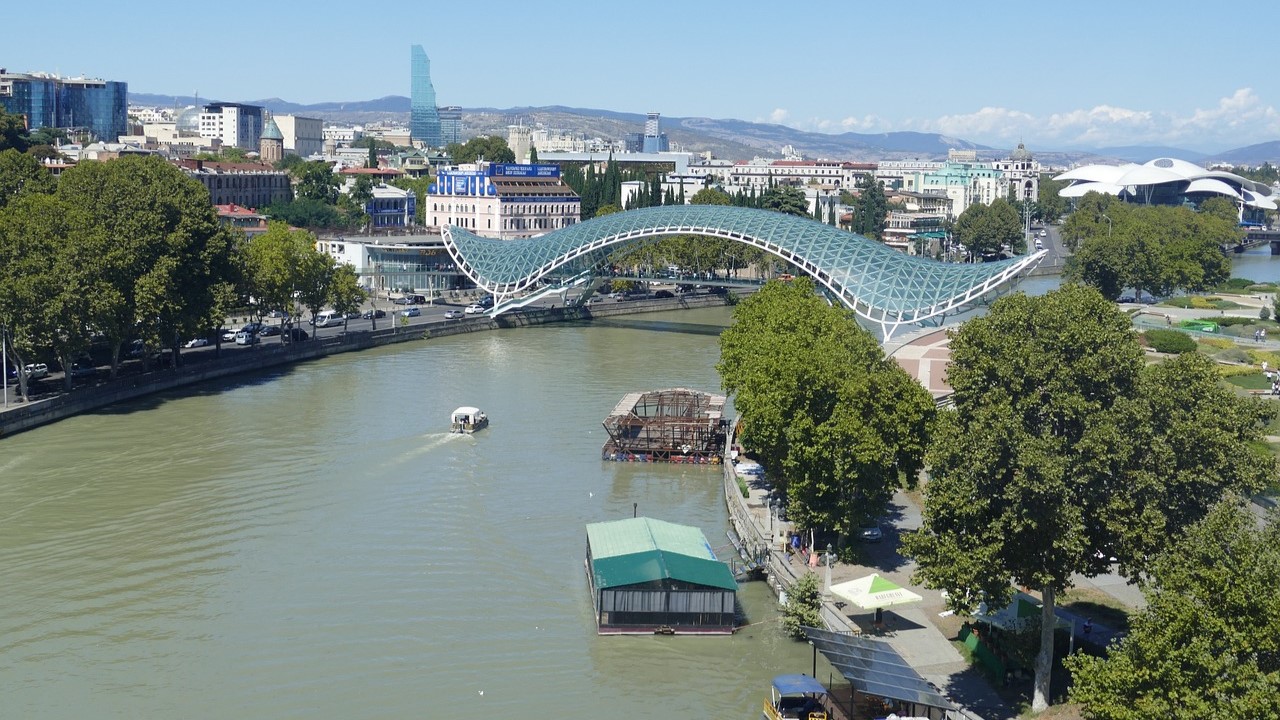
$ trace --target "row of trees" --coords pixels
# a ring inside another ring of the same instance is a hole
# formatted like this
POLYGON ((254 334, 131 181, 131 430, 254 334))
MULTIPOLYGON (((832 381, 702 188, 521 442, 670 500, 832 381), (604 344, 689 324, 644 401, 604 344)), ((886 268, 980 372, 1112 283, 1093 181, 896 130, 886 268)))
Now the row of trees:
POLYGON ((1193 353, 1147 366, 1128 317, 1092 288, 1071 285, 1038 298, 1017 294, 994 302, 988 315, 970 321, 953 334, 948 379, 954 390, 954 410, 940 413, 931 433, 923 528, 904 539, 904 551, 918 561, 918 580, 947 592, 952 607, 971 611, 980 601, 999 608, 1012 600, 1014 585, 1038 589, 1044 602, 1040 648, 1035 665, 1034 708, 1048 705, 1056 597, 1071 585, 1073 575, 1095 576, 1109 570, 1108 558, 1115 557, 1121 573, 1136 580, 1152 573, 1164 552, 1225 497, 1256 492, 1276 473, 1275 461, 1257 441, 1275 409, 1222 387, 1212 361, 1193 353))
MULTIPOLYGON (((169 348, 176 366, 178 342, 222 327, 229 314, 257 299, 256 313, 274 309, 294 311, 293 294, 314 314, 327 304, 350 306, 359 294, 354 275, 337 267, 332 258, 315 250, 315 236, 277 224, 253 242, 220 224, 202 184, 156 156, 129 156, 106 163, 81 163, 63 173, 55 185, 35 159, 9 150, 0 153, 0 320, 8 330, 11 356, 17 368, 35 360, 54 360, 65 368, 97 347, 109 353, 113 376, 119 367, 121 347, 139 338, 150 349, 169 348)), ((25 377, 20 377, 20 391, 26 396, 25 377)))
POLYGON ((365 211, 366 204, 372 197, 374 182, 366 175, 358 176, 349 192, 340 192, 341 180, 327 162, 321 160, 309 161, 298 159, 286 164, 293 181, 294 196, 292 200, 275 202, 266 209, 266 214, 273 219, 282 221, 297 227, 354 230, 362 228, 370 221, 365 211))
MULTIPOLYGON (((1215 566, 1219 552, 1173 560, 1166 552, 1185 537, 1192 546, 1229 527, 1242 555, 1226 566, 1239 571, 1260 553, 1266 538, 1252 538, 1226 519, 1203 520, 1219 502, 1258 491, 1276 472, 1275 461, 1258 440, 1276 410, 1224 388, 1211 361, 1195 353, 1147 366, 1128 317, 1092 288, 1073 284, 1038 298, 1017 294, 995 302, 986 316, 969 321, 952 335, 949 380, 954 390, 954 408, 937 411, 927 393, 892 361, 848 313, 822 301, 807 280, 770 284, 735 307, 734 324, 722 334, 719 373, 741 416, 741 441, 759 455, 787 497, 789 512, 800 525, 846 532, 883 512, 894 488, 913 485, 922 466, 928 468, 922 529, 904 538, 904 551, 918 563, 917 581, 946 591, 952 608, 972 612, 981 601, 998 608, 1011 600, 1016 585, 1036 589, 1043 598, 1043 629, 1035 664, 1034 707, 1048 705, 1056 598, 1078 573, 1089 577, 1110 571, 1112 556, 1127 578, 1156 578, 1155 591, 1198 581, 1201 594, 1231 586, 1233 579, 1215 566)), ((1280 655, 1260 647, 1262 632, 1239 630, 1250 621, 1273 629, 1280 621, 1280 603, 1232 593, 1230 605, 1250 620, 1215 620, 1223 635, 1205 643, 1194 635, 1195 599, 1153 602, 1157 618, 1138 625, 1152 634, 1132 640, 1112 661, 1073 660, 1080 697, 1094 707, 1120 707, 1147 692, 1199 691, 1206 697, 1240 688, 1256 701, 1276 690, 1280 655), (1156 663, 1161 672, 1124 676, 1143 661, 1156 663), (1193 677, 1174 680, 1179 667, 1197 667, 1193 677), (1160 624, 1173 613, 1178 624, 1160 624)), ((1266 568, 1245 587, 1266 588, 1279 574, 1274 551, 1266 568)), ((1233 717, 1267 717, 1242 711, 1233 717)))
POLYGON ((1106 194, 1090 193, 1079 199, 1076 209, 1062 226, 1063 241, 1074 253, 1067 266, 1067 277, 1096 287, 1107 299, 1116 300, 1126 287, 1160 296, 1176 290, 1200 291, 1214 287, 1229 279, 1230 261, 1222 252, 1222 247, 1237 244, 1242 237, 1234 205, 1225 198, 1212 198, 1202 203, 1198 212, 1185 207, 1133 205, 1106 194))
POLYGON ((1026 253, 1024 226, 1018 209, 1009 200, 998 198, 990 204, 973 203, 956 219, 954 230, 955 240, 964 246, 971 261, 998 254, 1007 246, 1014 254, 1026 253))

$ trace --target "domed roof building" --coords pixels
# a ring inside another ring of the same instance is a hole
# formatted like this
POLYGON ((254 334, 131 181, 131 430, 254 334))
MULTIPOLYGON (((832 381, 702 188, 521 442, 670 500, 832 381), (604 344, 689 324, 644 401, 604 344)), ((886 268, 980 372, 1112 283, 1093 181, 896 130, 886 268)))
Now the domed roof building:
POLYGON ((1039 177, 1041 170, 1039 162, 1035 160, 1024 144, 1020 142, 1007 159, 994 161, 993 166, 1007 178, 1011 189, 1019 200, 1033 201, 1038 198, 1039 177))
POLYGON ((1152 160, 1144 164, 1105 165, 1101 164, 1083 166, 1058 175, 1055 179, 1072 183, 1058 193, 1065 198, 1079 198, 1092 191, 1117 196, 1127 201, 1145 204, 1188 205, 1197 206, 1209 197, 1222 196, 1232 199, 1240 210, 1240 222, 1245 223, 1263 222, 1263 211, 1277 209, 1278 196, 1272 187, 1225 171, 1208 170, 1187 161, 1166 157, 1152 160))
POLYGON ((283 159, 284 141, 283 134, 273 118, 268 118, 260 136, 259 145, 259 161, 267 164, 273 164, 283 159))

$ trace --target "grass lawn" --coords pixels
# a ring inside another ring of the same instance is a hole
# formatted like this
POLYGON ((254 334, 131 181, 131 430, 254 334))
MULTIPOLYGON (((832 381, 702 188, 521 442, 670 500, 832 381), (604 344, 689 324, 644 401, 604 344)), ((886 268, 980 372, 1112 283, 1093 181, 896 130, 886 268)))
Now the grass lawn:
POLYGON ((1271 386, 1265 376, 1259 372, 1245 375, 1238 375, 1226 378, 1225 381, 1230 384, 1248 390, 1269 390, 1271 386))

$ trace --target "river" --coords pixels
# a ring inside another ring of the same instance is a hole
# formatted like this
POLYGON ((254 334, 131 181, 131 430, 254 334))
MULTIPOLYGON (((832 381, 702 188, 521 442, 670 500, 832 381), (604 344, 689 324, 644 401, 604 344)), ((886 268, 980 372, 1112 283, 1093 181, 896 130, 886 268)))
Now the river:
POLYGON ((741 603, 752 625, 732 637, 597 637, 584 573, 585 523, 642 514, 701 527, 714 545, 724 545, 727 522, 716 468, 603 463, 601 421, 626 391, 677 386, 716 390, 717 336, 730 314, 722 308, 458 336, 337 357, 76 417, 0 441, 0 717, 386 718, 463 716, 573 718, 616 717, 755 717, 773 674, 809 671, 810 647, 779 636, 775 604, 764 583, 743 584, 741 603), (493 425, 476 436, 447 435, 449 411, 467 403, 488 411, 493 425))

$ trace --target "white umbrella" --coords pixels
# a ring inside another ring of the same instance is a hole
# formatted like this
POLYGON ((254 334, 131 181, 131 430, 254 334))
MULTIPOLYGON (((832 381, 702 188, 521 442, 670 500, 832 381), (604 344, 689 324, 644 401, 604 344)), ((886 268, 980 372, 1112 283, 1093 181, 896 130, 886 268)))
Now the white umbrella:
POLYGON ((832 593, 863 609, 876 609, 878 623, 880 618, 880 610, 886 607, 922 601, 921 596, 874 573, 868 576, 831 586, 832 593))

